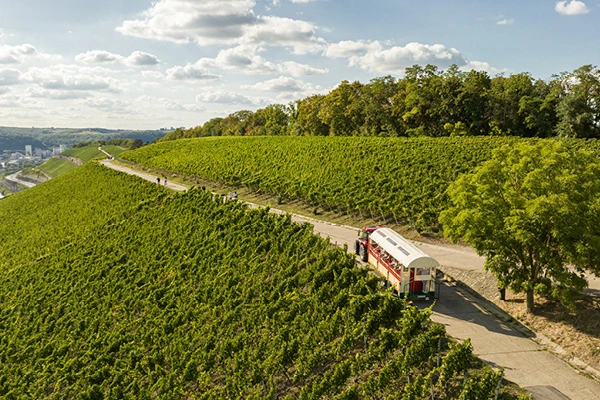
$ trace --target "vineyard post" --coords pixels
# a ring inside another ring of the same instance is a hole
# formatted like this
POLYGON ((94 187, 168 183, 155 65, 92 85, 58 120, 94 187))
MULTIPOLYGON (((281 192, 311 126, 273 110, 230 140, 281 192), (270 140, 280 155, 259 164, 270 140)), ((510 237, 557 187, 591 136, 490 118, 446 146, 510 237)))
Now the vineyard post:
POLYGON ((438 346, 437 363, 437 368, 441 367, 440 366, 441 356, 441 350, 442 338, 441 335, 438 341, 438 346))
POLYGON ((433 379, 434 378, 430 377, 430 386, 431 396, 431 400, 435 400, 434 391, 434 386, 433 379))
POLYGON ((495 393, 495 395, 494 399, 497 400, 499 395, 501 384, 503 377, 504 372, 504 368, 502 368, 500 372, 500 374, 498 382, 495 393))

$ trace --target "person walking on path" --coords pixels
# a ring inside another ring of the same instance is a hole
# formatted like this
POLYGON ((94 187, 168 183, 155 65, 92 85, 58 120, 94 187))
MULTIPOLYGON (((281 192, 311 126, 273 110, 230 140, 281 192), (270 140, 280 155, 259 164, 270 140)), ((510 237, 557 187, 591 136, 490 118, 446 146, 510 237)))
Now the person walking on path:
POLYGON ((163 177, 164 181, 164 185, 167 186, 167 177, 165 176, 163 177))
POLYGON ((157 180, 157 184, 160 185, 160 177, 157 177, 156 180, 157 180))

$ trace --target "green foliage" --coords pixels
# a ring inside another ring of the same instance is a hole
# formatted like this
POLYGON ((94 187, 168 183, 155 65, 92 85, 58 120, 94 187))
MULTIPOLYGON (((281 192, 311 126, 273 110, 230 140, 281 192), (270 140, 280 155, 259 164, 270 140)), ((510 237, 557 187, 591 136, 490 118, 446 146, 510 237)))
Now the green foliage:
POLYGON ((40 165, 36 168, 43 171, 54 177, 58 176, 71 171, 78 167, 74 163, 69 160, 55 158, 51 158, 40 165))
POLYGON ((113 156, 117 156, 123 152, 125 151, 125 149, 119 146, 113 145, 105 145, 107 146, 102 146, 102 149, 113 156))
POLYGON ((600 138, 600 70, 591 65, 584 65, 570 74, 563 74, 560 79, 560 82, 563 87, 564 94, 557 105, 556 110, 559 120, 556 129, 557 135, 565 137, 592 138, 600 138))
POLYGON ((516 141, 511 138, 460 138, 420 139, 370 138, 263 137, 259 138, 208 138, 166 142, 144 147, 133 152, 122 153, 121 157, 147 166, 235 185, 243 185, 257 191, 278 195, 282 198, 300 198, 320 209, 338 209, 366 216, 382 217, 389 221, 406 221, 421 230, 437 230, 437 215, 447 204, 445 188, 462 173, 471 170, 489 157, 492 148, 516 141))
POLYGON ((343 81, 327 95, 315 95, 297 100, 289 105, 273 104, 253 112, 246 110, 237 111, 224 118, 218 117, 207 121, 204 125, 189 129, 178 128, 161 140, 171 140, 204 136, 304 135, 317 136, 396 136, 421 137, 492 135, 496 136, 547 137, 558 136, 584 138, 600 138, 600 73, 596 67, 586 65, 569 74, 564 73, 548 81, 533 78, 527 73, 518 73, 507 76, 500 74, 492 78, 485 72, 472 70, 464 73, 454 64, 444 72, 432 65, 422 66, 416 65, 406 69, 404 78, 398 80, 390 76, 372 79, 369 83, 343 81))
POLYGON ((528 311, 533 311, 533 292, 557 298, 570 307, 573 303, 573 297, 587 285, 581 271, 588 270, 599 273, 600 257, 600 161, 596 154, 583 150, 571 150, 559 142, 546 141, 534 144, 518 143, 496 149, 492 158, 471 173, 462 176, 447 189, 453 206, 441 213, 440 220, 444 225, 444 233, 452 239, 462 239, 469 243, 481 254, 486 256, 486 268, 495 274, 502 286, 520 292, 527 292, 528 311))
POLYGON ((0 235, 2 242, 0 249, 0 269, 11 268, 21 263, 30 261, 77 241, 114 218, 119 218, 131 207, 130 203, 136 204, 149 198, 153 198, 165 192, 164 188, 151 183, 137 184, 137 178, 119 173, 93 163, 89 163, 77 169, 34 187, 7 197, 0 202, 0 235))
POLYGON ((85 162, 87 162, 95 158, 104 158, 107 156, 98 149, 99 145, 94 144, 89 146, 83 147, 75 147, 71 149, 64 151, 61 155, 80 159, 85 162))
MULTIPOLYGON (((418 311, 379 287, 376 277, 355 266, 352 257, 312 233, 312 226, 293 223, 290 217, 271 214, 266 210, 250 210, 238 202, 223 203, 206 192, 194 189, 182 194, 162 195, 161 187, 90 164, 1 202, 2 222, 15 227, 27 210, 7 201, 17 197, 29 207, 40 196, 50 208, 36 216, 43 224, 27 228, 32 231, 51 223, 60 207, 74 210, 69 219, 82 223, 54 227, 70 237, 69 243, 47 241, 42 258, 30 253, 28 257, 6 252, 7 263, 0 270, 0 396, 8 398, 270 398, 392 398, 403 391, 409 379, 404 370, 410 370, 411 382, 427 384, 437 372, 435 365, 439 341, 445 338, 444 327, 431 322, 428 310, 418 311), (72 203, 61 203, 62 198, 72 198, 72 203), (94 190, 91 181, 101 186, 94 190)), ((461 391, 461 379, 433 387, 438 399, 461 391)))

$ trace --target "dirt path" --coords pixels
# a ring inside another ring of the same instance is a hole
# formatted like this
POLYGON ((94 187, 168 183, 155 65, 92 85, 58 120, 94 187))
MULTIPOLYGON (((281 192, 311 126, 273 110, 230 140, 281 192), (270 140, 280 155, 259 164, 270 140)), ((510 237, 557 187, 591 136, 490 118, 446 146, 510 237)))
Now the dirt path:
POLYGON ((109 160, 113 158, 113 156, 109 153, 102 149, 101 145, 99 148, 98 146, 98 150, 105 154, 108 158, 109 160))
MULTIPOLYGON (((433 320, 444 325, 451 336, 461 341, 471 337, 475 354, 496 368, 505 367, 505 377, 532 393, 535 399, 567 399, 600 400, 600 384, 582 374, 554 355, 534 340, 535 334, 526 330, 523 326, 511 320, 510 316, 490 302, 473 295, 466 288, 455 285, 451 282, 443 282, 441 289, 440 300, 434 307, 433 320)), ((481 271, 483 266, 483 258, 478 256, 472 249, 456 246, 444 246, 413 242, 439 261, 440 265, 465 271, 481 271)), ((315 232, 341 246, 346 245, 351 252, 358 233, 358 228, 337 225, 294 214, 291 219, 298 222, 308 222, 314 225, 315 232)), ((110 160, 102 160, 102 164, 110 168, 141 177, 155 183, 157 176, 113 164, 110 160)), ((167 188, 182 191, 187 187, 169 182, 167 188)), ((281 210, 270 209, 274 212, 283 213, 281 210)))
POLYGON ((160 180, 160 184, 170 189, 177 191, 185 191, 189 188, 183 185, 172 182, 167 180, 166 186, 162 176, 153 175, 148 173, 138 171, 112 163, 112 160, 108 159, 100 160, 100 163, 109 168, 132 175, 140 177, 148 181, 153 182, 158 184, 157 178, 161 179, 160 180))

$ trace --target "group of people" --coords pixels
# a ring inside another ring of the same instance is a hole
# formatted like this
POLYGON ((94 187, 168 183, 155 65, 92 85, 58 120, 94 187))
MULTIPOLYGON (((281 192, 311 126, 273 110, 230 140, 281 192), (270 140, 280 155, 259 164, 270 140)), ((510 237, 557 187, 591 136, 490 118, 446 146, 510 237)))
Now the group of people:
MULTIPOLYGON (((163 177, 164 185, 165 186, 167 186, 167 177, 165 176, 163 177)), ((162 178, 158 177, 155 179, 157 180, 157 184, 160 185, 161 181, 161 179, 162 178)))
POLYGON ((228 195, 228 199, 231 200, 236 200, 238 199, 238 195, 237 192, 233 191, 235 192, 229 192, 228 195))
POLYGON ((379 255, 381 260, 393 268, 398 271, 402 271, 402 264, 399 263, 395 258, 391 257, 389 253, 381 248, 375 243, 372 243, 372 247, 379 255))

